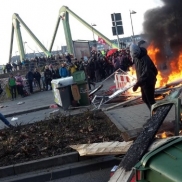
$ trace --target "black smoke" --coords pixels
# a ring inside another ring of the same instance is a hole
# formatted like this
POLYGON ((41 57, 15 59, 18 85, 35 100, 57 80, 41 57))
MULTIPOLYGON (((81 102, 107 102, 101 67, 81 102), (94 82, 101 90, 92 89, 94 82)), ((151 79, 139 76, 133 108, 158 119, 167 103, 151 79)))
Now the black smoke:
POLYGON ((148 10, 145 14, 144 17, 144 24, 143 22, 144 34, 146 35, 149 42, 153 42, 154 46, 160 49, 161 51, 157 59, 158 60, 164 61, 166 57, 170 55, 171 54, 176 57, 179 55, 180 50, 182 50, 182 0, 160 0, 163 2, 163 6, 153 9, 148 10))

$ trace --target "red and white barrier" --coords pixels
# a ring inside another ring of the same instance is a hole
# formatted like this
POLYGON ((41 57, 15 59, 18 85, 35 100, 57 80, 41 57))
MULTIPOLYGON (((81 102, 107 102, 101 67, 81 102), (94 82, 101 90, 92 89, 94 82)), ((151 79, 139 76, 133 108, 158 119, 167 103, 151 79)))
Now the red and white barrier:
POLYGON ((116 72, 115 77, 115 79, 116 89, 120 89, 125 87, 129 85, 129 83, 130 85, 132 81, 131 80, 129 76, 128 75, 118 74, 116 72))

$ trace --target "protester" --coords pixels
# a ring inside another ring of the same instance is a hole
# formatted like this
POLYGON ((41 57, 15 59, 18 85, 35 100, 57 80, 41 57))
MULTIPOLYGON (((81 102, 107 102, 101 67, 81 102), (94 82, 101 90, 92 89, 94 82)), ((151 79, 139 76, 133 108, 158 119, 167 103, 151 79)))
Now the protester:
POLYGON ((66 55, 67 63, 71 64, 69 63, 71 63, 71 55, 68 53, 67 57, 66 55))
POLYGON ((91 70, 92 72, 91 65, 91 59, 90 61, 89 59, 88 64, 86 68, 87 81, 88 81, 89 90, 91 90, 91 86, 92 84, 95 89, 95 82, 94 84, 91 80, 92 77, 90 76, 92 75, 91 70))
POLYGON ((4 115, 0 113, 0 120, 6 125, 11 128, 13 128, 13 127, 9 122, 4 116, 4 115))
POLYGON ((11 92, 12 100, 16 99, 16 80, 12 73, 11 72, 8 82, 8 84, 11 92))
POLYGON ((56 79, 60 78, 59 70, 59 66, 56 66, 55 72, 56 74, 56 79))
POLYGON ((155 102, 154 94, 155 90, 155 85, 157 80, 156 77, 158 73, 157 69, 152 61, 148 55, 146 49, 138 46, 134 44, 133 43, 130 47, 130 52, 132 59, 133 57, 133 62, 135 65, 136 72, 137 78, 137 83, 134 85, 133 90, 134 91, 135 91, 139 88, 137 87, 141 87, 142 99, 146 104, 150 111, 151 109, 151 107, 155 102))
POLYGON ((48 84, 50 86, 50 90, 52 90, 51 82, 52 80, 52 74, 50 70, 49 71, 49 66, 47 65, 45 66, 44 75, 46 87, 46 91, 48 91, 48 84))
POLYGON ((52 64, 49 65, 49 70, 50 70, 52 75, 52 79, 56 79, 56 73, 54 69, 53 68, 52 64))
POLYGON ((29 89, 31 95, 33 92, 33 85, 34 75, 31 69, 30 69, 26 76, 27 79, 29 84, 29 89))
POLYGON ((5 75, 6 71, 6 67, 3 63, 3 72, 5 75))
POLYGON ((77 71, 77 66, 75 64, 71 63, 69 67, 69 70, 72 77, 73 73, 77 71))
POLYGON ((61 67, 59 70, 60 77, 63 78, 69 76, 69 73, 67 69, 65 68, 65 64, 63 63, 62 62, 61 67))
POLYGON ((12 72, 12 68, 11 64, 7 63, 6 66, 7 73, 8 73, 12 72))
POLYGON ((39 88, 41 92, 41 84, 40 83, 41 75, 38 71, 36 67, 34 70, 33 76, 34 74, 34 78, 39 87, 39 88))
POLYGON ((15 77, 16 81, 16 85, 18 94, 22 96, 20 97, 24 97, 23 86, 23 80, 20 74, 21 73, 17 73, 17 76, 15 77))

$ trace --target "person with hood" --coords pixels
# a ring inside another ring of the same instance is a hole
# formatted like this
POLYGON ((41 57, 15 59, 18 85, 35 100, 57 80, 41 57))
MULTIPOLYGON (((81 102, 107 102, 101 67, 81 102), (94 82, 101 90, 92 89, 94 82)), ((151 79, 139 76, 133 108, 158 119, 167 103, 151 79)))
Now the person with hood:
POLYGON ((130 47, 130 53, 133 60, 133 62, 135 65, 137 80, 136 84, 134 85, 133 89, 134 93, 138 88, 139 87, 141 87, 142 99, 146 104, 149 109, 150 111, 151 109, 151 107, 155 102, 154 94, 155 90, 155 85, 157 80, 156 77, 158 73, 158 71, 154 64, 149 56, 148 57, 147 51, 145 48, 137 46, 136 44, 131 44, 130 47))

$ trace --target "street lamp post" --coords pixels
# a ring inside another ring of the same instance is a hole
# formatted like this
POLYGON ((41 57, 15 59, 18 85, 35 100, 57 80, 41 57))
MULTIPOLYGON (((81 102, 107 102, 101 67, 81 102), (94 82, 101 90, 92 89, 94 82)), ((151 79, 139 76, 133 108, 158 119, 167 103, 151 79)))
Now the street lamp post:
POLYGON ((134 35, 134 31, 133 27, 132 16, 131 17, 132 14, 136 14, 136 12, 132 10, 131 12, 130 10, 130 16, 131 24, 132 29, 133 39, 135 42, 134 35))
POLYGON ((91 24, 92 28, 93 38, 94 41, 95 39, 94 34, 93 27, 97 25, 95 24, 91 24))

